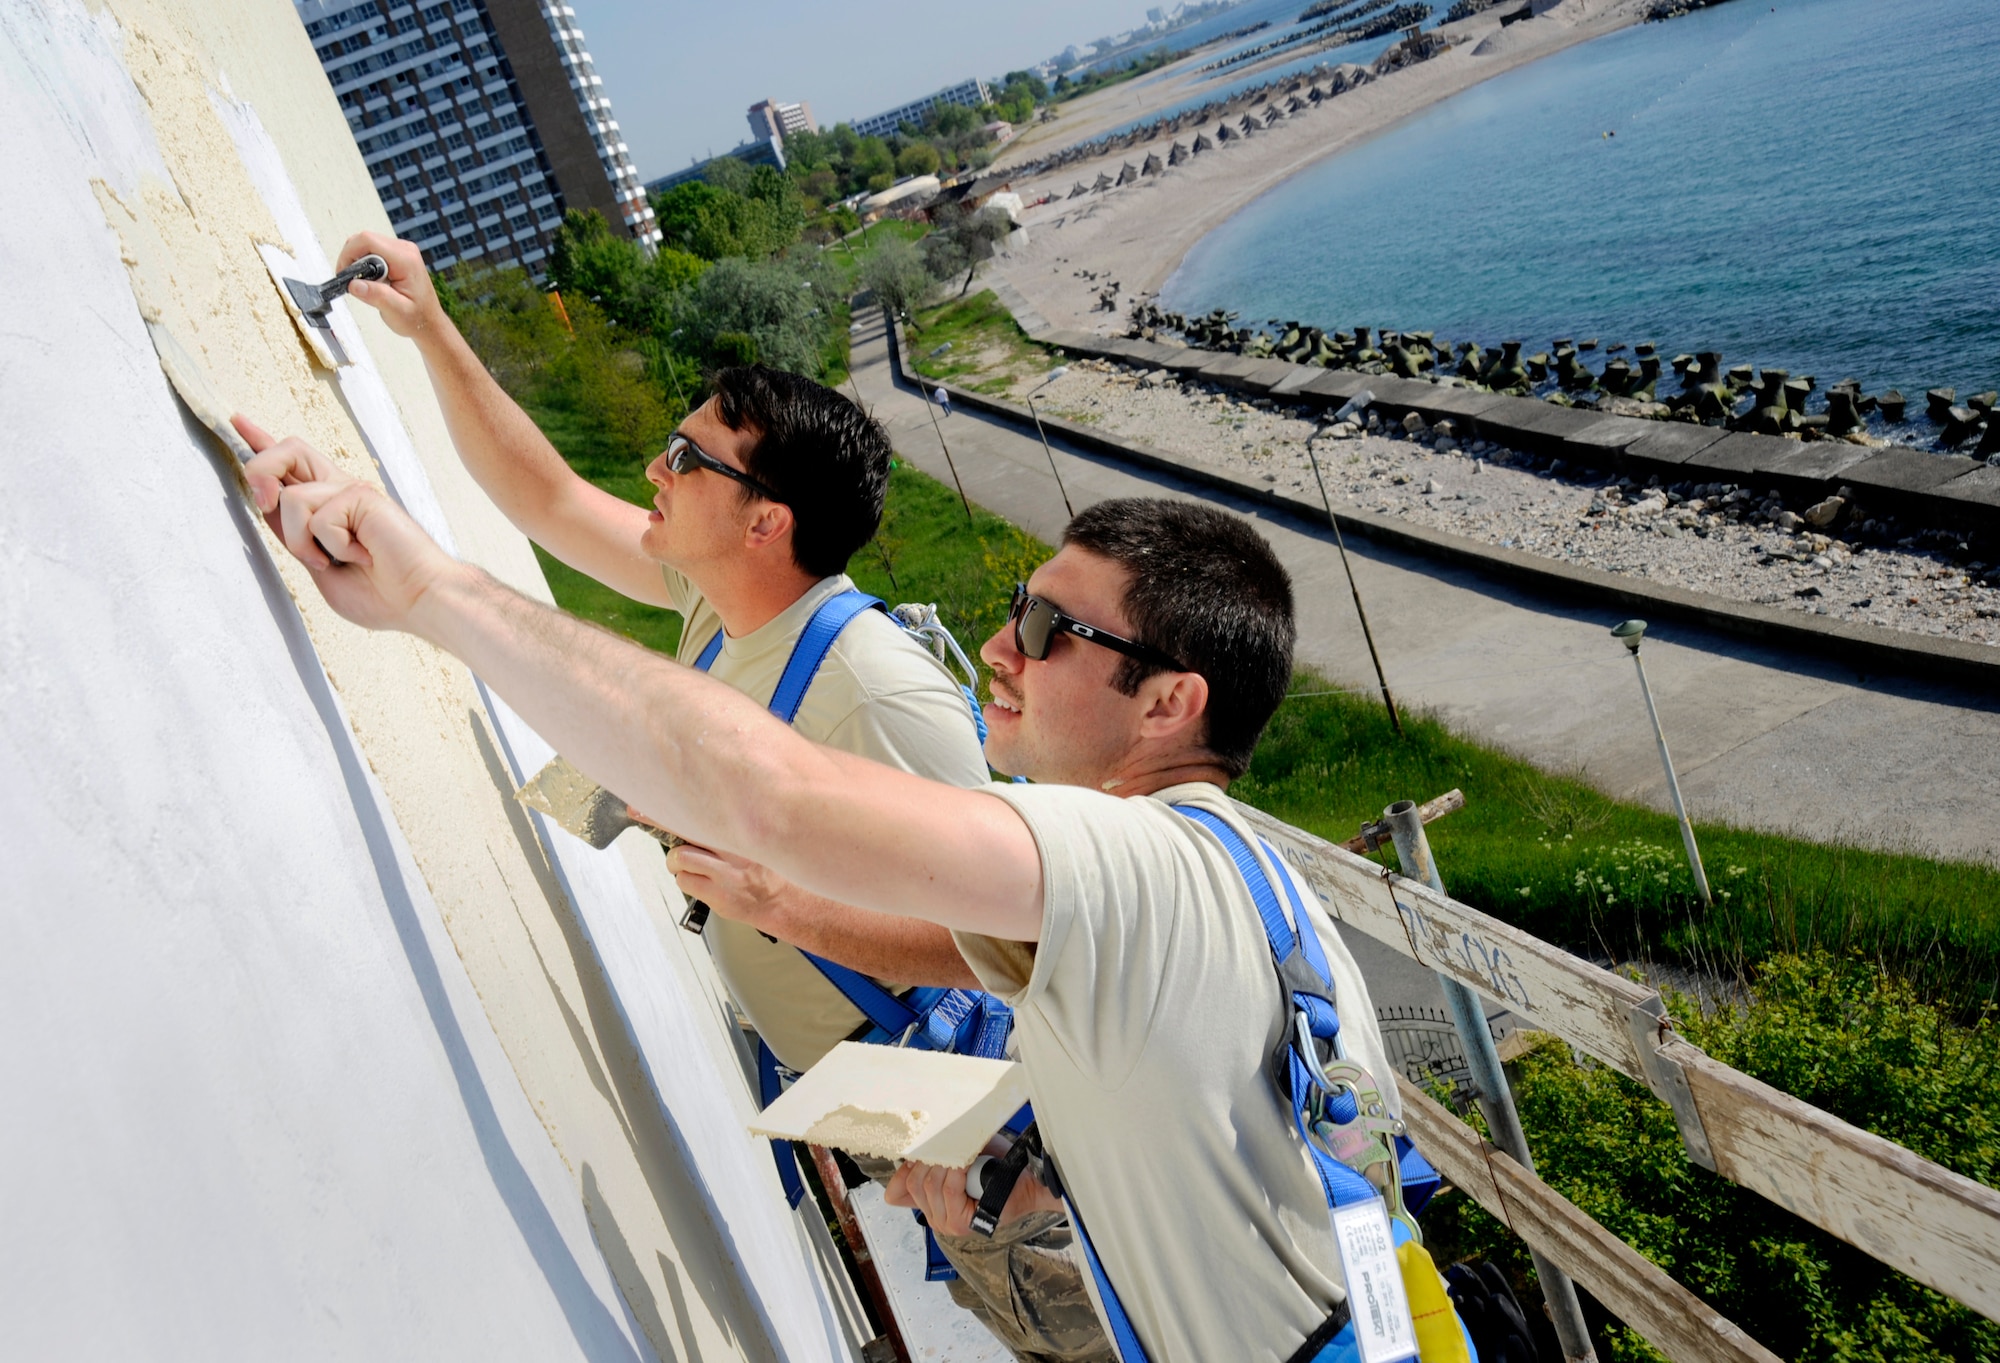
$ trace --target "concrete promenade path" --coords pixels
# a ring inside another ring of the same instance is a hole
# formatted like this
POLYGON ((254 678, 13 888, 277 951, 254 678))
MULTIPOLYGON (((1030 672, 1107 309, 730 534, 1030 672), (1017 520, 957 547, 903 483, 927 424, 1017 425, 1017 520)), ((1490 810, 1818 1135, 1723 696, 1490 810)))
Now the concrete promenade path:
MULTIPOLYGON (((1648 632, 1644 657, 1686 799, 1695 817, 1826 840, 2000 864, 2000 696, 1908 676, 1860 675, 1836 662, 1665 620, 1648 632)), ((1461 733, 1520 755, 1545 769, 1576 772, 1608 794, 1668 808, 1664 777, 1631 661, 1607 632, 1618 611, 1545 595, 1399 550, 1351 538, 1348 548, 1388 678, 1401 708, 1432 712, 1461 733)), ((1374 678, 1330 531, 1306 520, 1057 444, 1054 456, 1076 507, 1120 495, 1169 495, 1212 499, 1257 521, 1292 573, 1300 611, 1300 659, 1340 685, 1374 695, 1374 678)), ((1034 431, 962 409, 943 421, 943 431, 971 499, 1053 544, 1067 517, 1034 431)), ((899 454, 933 477, 950 478, 923 396, 894 376, 879 309, 857 314, 853 375, 862 399, 889 428, 899 454)), ((1439 791, 1402 792, 1419 801, 1439 791)))

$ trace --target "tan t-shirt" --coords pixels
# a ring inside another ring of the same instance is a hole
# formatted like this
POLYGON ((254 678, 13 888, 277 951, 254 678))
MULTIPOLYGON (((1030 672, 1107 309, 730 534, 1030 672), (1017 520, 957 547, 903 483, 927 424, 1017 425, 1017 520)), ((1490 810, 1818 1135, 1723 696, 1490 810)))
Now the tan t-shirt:
MULTIPOLYGON (((1124 800, 1082 787, 995 784, 988 789, 1019 810, 1038 844, 1045 885, 1040 945, 957 933, 960 950, 987 988, 1012 1004, 1038 1121, 1102 1264, 1153 1363, 1277 1363, 1288 1358, 1345 1295, 1322 1185, 1268 1070, 1286 1018, 1267 939, 1247 887, 1218 838, 1168 805, 1190 803, 1219 814, 1257 847, 1255 836, 1217 786, 1201 782, 1124 800)), ((1302 886, 1333 977, 1345 1054, 1376 1077, 1391 1110, 1400 1110, 1365 982, 1330 922, 1302 886)))
MULTIPOLYGON (((882 612, 869 609, 841 631, 806 693, 793 727, 808 739, 959 787, 982 786, 990 779, 966 699, 947 669, 882 612)), ((796 948, 769 940, 755 928, 712 915, 704 933, 721 977, 746 1016, 783 1064, 802 1071, 860 1028, 865 1019, 796 948)), ((798 638, 822 601, 855 586, 844 574, 822 579, 781 614, 747 635, 725 641, 709 672, 761 704, 768 704, 798 638)), ((663 567, 668 592, 684 623, 677 657, 691 666, 722 626, 715 611, 684 576, 663 567)))

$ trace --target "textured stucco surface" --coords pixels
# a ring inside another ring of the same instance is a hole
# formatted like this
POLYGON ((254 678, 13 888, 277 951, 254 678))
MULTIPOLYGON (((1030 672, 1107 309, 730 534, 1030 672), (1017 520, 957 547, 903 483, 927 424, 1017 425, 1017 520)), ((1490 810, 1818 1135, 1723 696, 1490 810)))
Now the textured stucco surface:
POLYGON ((0 921, 0 1083, 36 1120, 0 1133, 0 1316, 90 1354, 814 1358, 847 1353, 851 1307, 824 1280, 824 1244, 783 1208, 768 1157, 743 1132, 751 1106, 713 974, 670 927, 679 904, 650 841, 594 853, 537 822, 510 799, 519 763, 539 764, 538 741, 452 660, 408 638, 365 634, 336 619, 240 501, 219 450, 175 405, 141 319, 171 328, 224 402, 318 445, 358 476, 383 481, 463 555, 546 600, 532 554, 457 465, 415 352, 357 308, 363 363, 338 377, 314 366, 258 255, 260 242, 321 265, 351 231, 388 225, 300 25, 283 0, 0 0, 0 139, 15 189, 0 206, 0 256, 11 304, 0 342, 10 376, 0 400, 15 455, 0 466, 0 744, 8 769, 0 847, 15 870, 0 921))

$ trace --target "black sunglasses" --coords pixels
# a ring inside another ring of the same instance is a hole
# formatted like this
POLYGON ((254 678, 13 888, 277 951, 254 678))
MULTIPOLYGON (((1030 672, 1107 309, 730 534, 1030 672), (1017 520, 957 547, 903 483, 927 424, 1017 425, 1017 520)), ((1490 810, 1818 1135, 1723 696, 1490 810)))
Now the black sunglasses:
POLYGON ((1066 633, 1134 658, 1177 672, 1190 670, 1165 653, 1148 645, 1124 638, 1087 624, 1067 615, 1045 599, 1029 593, 1024 583, 1016 583, 1008 617, 1013 625, 1015 646, 1029 660, 1045 660, 1056 635, 1066 633))
POLYGON ((669 439, 664 454, 669 469, 677 475, 685 475, 702 468, 714 471, 738 482, 771 501, 783 503, 784 499, 753 477, 724 463, 700 448, 693 440, 676 431, 669 439))

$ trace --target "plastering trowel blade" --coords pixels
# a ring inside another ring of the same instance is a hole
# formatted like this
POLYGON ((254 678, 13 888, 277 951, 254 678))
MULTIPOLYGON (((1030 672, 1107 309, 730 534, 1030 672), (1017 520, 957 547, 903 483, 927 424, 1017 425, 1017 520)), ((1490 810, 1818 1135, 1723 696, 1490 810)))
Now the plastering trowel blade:
POLYGON ((233 455, 239 466, 253 458, 253 452, 230 423, 230 410, 216 395, 203 368, 185 348, 169 327, 160 321, 149 320, 146 325, 164 374, 183 402, 195 416, 233 455))
POLYGON ((299 299, 290 287, 290 282, 311 273, 284 250, 268 243, 258 243, 258 250, 277 288, 278 293, 313 356, 324 368, 335 369, 352 362, 339 336, 339 328, 332 324, 331 314, 326 314, 329 325, 319 326, 309 320, 299 299))
POLYGON ((638 826, 670 848, 683 840, 670 833, 631 819, 624 800, 585 776, 560 755, 549 762, 514 794, 517 801, 554 819, 566 831, 600 849, 608 846, 626 828, 638 826))

